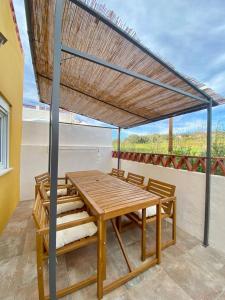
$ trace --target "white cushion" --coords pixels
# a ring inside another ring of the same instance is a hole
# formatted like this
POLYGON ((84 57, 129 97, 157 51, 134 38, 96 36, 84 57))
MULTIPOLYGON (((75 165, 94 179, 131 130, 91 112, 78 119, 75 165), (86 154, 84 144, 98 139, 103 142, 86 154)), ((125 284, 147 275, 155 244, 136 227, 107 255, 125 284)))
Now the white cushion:
MULTIPOLYGON (((59 231, 57 231, 56 242, 56 247, 57 249, 82 238, 94 235, 97 231, 97 228, 94 222, 89 222, 91 223, 88 223, 73 227, 59 231)), ((82 219, 90 216, 89 215, 86 211, 80 213, 76 213, 57 218, 57 224, 62 224, 73 221, 82 219)))
MULTIPOLYGON (((57 189, 57 196, 66 196, 67 194, 67 188, 63 188, 61 189, 57 189)), ((47 191, 47 196, 50 197, 50 191, 51 190, 47 191)))
MULTIPOLYGON (((146 217, 151 217, 156 215, 156 205, 152 206, 151 206, 147 208, 146 209, 146 217)), ((139 218, 142 219, 142 211, 141 209, 137 211, 136 210, 135 214, 138 215, 139 218)), ((163 207, 162 209, 162 213, 164 213, 163 207)))
POLYGON ((78 200, 76 201, 70 202, 59 204, 57 206, 57 214, 59 214, 70 211, 81 208, 84 206, 84 202, 82 200, 78 200))

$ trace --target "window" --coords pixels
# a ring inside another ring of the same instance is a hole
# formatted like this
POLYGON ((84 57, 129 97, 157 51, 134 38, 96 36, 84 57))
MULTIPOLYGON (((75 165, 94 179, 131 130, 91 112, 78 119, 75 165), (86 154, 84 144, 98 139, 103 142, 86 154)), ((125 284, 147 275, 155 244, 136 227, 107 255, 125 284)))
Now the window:
POLYGON ((9 166, 9 105, 0 97, 0 171, 8 168, 9 166))

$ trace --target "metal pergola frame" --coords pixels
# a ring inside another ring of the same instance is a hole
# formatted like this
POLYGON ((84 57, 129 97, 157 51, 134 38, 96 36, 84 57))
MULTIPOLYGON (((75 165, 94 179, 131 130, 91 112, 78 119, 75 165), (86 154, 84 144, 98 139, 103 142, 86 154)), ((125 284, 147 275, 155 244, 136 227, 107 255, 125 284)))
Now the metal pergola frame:
MULTIPOLYGON (((203 245, 208 247, 209 227, 210 199, 211 144, 212 114, 212 105, 216 104, 212 98, 168 65, 158 57, 101 14, 86 5, 78 0, 69 0, 100 20, 139 48, 164 66, 202 95, 202 97, 194 95, 172 86, 150 78, 146 76, 107 62, 99 58, 83 52, 70 48, 62 43, 61 34, 63 9, 65 0, 56 0, 54 27, 54 53, 53 74, 52 93, 50 115, 50 131, 49 156, 50 160, 49 169, 51 178, 50 195, 50 205, 49 260, 49 281, 50 299, 54 300, 57 299, 56 294, 56 233, 57 189, 58 163, 59 133, 59 119, 60 97, 61 52, 63 52, 87 60, 105 67, 138 79, 147 83, 160 86, 160 87, 202 102, 203 103, 192 108, 187 109, 151 120, 147 120, 134 126, 137 126, 157 121, 174 116, 191 112, 207 108, 207 159, 206 176, 205 199, 205 213, 204 232, 203 245)), ((120 136, 121 128, 118 128, 118 168, 120 168, 120 136)), ((29 4, 26 2, 26 9, 29 9, 29 4)))

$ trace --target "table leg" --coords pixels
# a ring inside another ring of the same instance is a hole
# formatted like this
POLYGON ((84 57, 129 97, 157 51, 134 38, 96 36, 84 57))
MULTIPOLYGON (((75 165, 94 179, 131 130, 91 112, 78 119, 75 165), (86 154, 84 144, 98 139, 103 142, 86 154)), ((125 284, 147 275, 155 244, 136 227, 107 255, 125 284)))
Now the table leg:
POLYGON ((141 256, 142 261, 145 261, 146 257, 146 208, 142 209, 142 241, 141 256))
POLYGON ((161 202, 159 202, 159 204, 157 206, 156 224, 156 253, 157 263, 160 264, 161 262, 161 234, 162 236, 161 231, 161 202))
POLYGON ((106 253, 105 248, 106 244, 105 240, 106 236, 105 230, 106 232, 105 221, 101 218, 103 217, 99 217, 98 222, 98 255, 97 278, 97 296, 99 300, 103 298, 103 282, 105 277, 106 269, 106 262, 105 255, 106 253))
POLYGON ((103 259, 104 265, 103 276, 103 280, 106 280, 106 243, 107 239, 106 235, 107 231, 107 224, 105 220, 104 222, 103 238, 104 242, 103 247, 104 245, 103 250, 103 259))

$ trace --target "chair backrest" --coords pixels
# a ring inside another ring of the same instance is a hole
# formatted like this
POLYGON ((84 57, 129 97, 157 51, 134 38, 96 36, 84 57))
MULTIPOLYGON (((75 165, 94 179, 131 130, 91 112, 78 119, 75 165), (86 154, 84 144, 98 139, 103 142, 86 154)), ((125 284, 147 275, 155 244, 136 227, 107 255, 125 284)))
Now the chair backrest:
POLYGON ((39 186, 40 195, 44 201, 49 201, 49 196, 48 198, 47 192, 45 186, 43 182, 41 182, 39 186))
POLYGON ((127 183, 128 182, 135 185, 143 186, 144 181, 145 177, 140 175, 135 174, 130 172, 129 171, 126 179, 127 183))
POLYGON ((41 229, 47 226, 48 226, 48 213, 46 209, 43 204, 43 201, 39 192, 38 191, 35 201, 33 209, 33 216, 35 223, 37 229, 41 229))
POLYGON ((48 172, 41 174, 35 177, 36 184, 40 184, 41 182, 46 183, 50 183, 50 176, 48 172))
MULTIPOLYGON (((33 209, 33 213, 32 213, 36 228, 38 230, 49 227, 49 218, 47 210, 43 203, 43 201, 41 197, 41 194, 38 192, 36 197, 33 209)), ((46 249, 48 249, 49 239, 49 235, 47 234, 45 235, 44 236, 44 242, 46 249)))
POLYGON ((112 168, 112 170, 111 175, 121 178, 123 178, 125 173, 125 171, 120 169, 112 168))
MULTIPOLYGON (((172 197, 176 194, 175 193, 176 186, 170 184, 157 180, 152 179, 150 178, 148 182, 147 188, 147 192, 148 191, 158 196, 160 196, 160 198, 167 198, 172 197)), ((170 201, 166 202, 164 202, 162 206, 163 206, 164 211, 169 214, 171 213, 172 206, 172 202, 170 201)))

